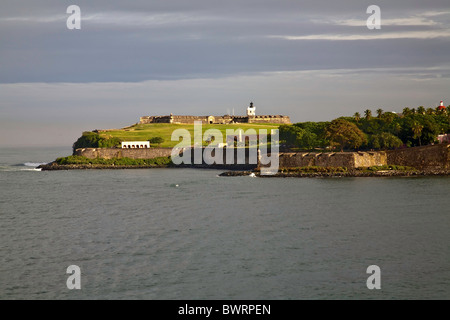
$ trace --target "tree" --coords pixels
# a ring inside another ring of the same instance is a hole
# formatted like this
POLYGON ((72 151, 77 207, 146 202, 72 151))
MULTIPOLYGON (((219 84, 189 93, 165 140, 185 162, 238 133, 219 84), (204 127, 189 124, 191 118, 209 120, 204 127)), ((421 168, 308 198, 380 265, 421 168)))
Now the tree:
POLYGON ((367 137, 355 124, 350 122, 343 119, 335 119, 330 123, 326 129, 325 133, 325 137, 329 139, 331 145, 340 147, 342 153, 345 147, 357 148, 361 146, 362 144, 367 142, 367 137))
POLYGON ((402 127, 400 123, 399 122, 395 122, 392 126, 392 128, 394 132, 394 133, 398 134, 402 129, 402 127))
POLYGON ((419 106, 417 109, 417 113, 423 115, 425 115, 426 111, 424 107, 423 106, 419 106))
POLYGON ((411 109, 407 107, 405 107, 402 112, 403 117, 404 116, 407 116, 411 114, 411 109))
POLYGON ((435 112, 436 111, 432 108, 427 108, 426 110, 426 114, 429 115, 433 115, 435 112))
POLYGON ((121 140, 115 137, 109 136, 102 136, 97 132, 83 132, 82 136, 73 144, 73 149, 74 151, 79 148, 111 148, 115 147, 121 143, 121 140))
POLYGON ((281 125, 279 128, 279 136, 280 140, 284 142, 286 145, 291 146, 299 146, 305 130, 295 125, 281 125))
POLYGON ((384 121, 388 124, 390 124, 398 117, 397 114, 396 114, 392 112, 387 112, 383 113, 382 117, 384 121))
POLYGON ((361 116, 359 112, 356 112, 353 117, 354 117, 355 121, 358 122, 359 122, 359 121, 361 118, 361 116))
POLYGON ((156 136, 158 137, 153 137, 149 139, 149 142, 152 144, 157 144, 158 146, 159 147, 162 142, 163 144, 164 140, 162 137, 156 136))
POLYGON ((305 130, 305 131, 299 142, 300 142, 299 148, 300 147, 306 149, 311 150, 318 145, 317 135, 314 133, 305 130))
POLYGON ((377 114, 377 117, 380 118, 381 118, 383 114, 383 110, 380 108, 376 110, 377 114))
POLYGON ((366 120, 370 120, 372 116, 372 111, 369 109, 365 110, 364 112, 366 120))
POLYGON ((301 138, 301 147, 308 149, 312 149, 310 142, 315 139, 314 147, 325 147, 329 145, 324 136, 325 132, 325 128, 329 125, 329 122, 305 122, 301 123, 297 123, 293 125, 305 130, 302 134, 307 136, 301 138), (307 134, 311 133, 315 135, 315 137, 312 135, 307 134))
POLYGON ((419 139, 419 144, 421 147, 421 139, 422 131, 424 127, 424 126, 419 123, 420 122, 415 121, 414 122, 411 128, 413 132, 414 136, 413 134, 414 139, 419 139))
POLYGON ((403 142, 396 136, 390 133, 384 132, 382 133, 371 136, 369 144, 373 149, 392 149, 397 148, 403 145, 403 142))

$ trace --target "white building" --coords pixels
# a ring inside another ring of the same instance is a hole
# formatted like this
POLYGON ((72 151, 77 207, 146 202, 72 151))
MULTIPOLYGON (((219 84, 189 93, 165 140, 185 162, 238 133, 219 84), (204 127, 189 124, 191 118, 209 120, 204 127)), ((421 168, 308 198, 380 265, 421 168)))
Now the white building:
POLYGON ((150 148, 150 142, 148 141, 127 141, 121 143, 122 148, 131 148, 135 149, 136 148, 141 149, 150 148))

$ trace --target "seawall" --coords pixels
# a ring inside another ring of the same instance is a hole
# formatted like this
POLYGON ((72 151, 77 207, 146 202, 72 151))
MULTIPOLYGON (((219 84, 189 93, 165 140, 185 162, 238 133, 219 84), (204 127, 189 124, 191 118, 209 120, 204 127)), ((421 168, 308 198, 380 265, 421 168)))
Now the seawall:
POLYGON ((433 145, 387 151, 387 158, 388 164, 410 166, 419 169, 426 169, 431 170, 438 169, 450 169, 450 144, 436 144, 438 145, 433 145))
POLYGON ((171 154, 172 148, 157 148, 141 149, 101 148, 81 148, 74 151, 73 155, 83 156, 90 159, 99 158, 111 159, 114 158, 121 158, 144 159, 150 159, 160 157, 169 157, 171 154))
POLYGON ((385 151, 367 152, 319 153, 280 153, 280 162, 279 166, 288 168, 297 167, 317 166, 326 167, 346 167, 350 169, 365 167, 388 165, 408 166, 421 170, 450 170, 450 144, 438 144, 425 146, 385 151))
MULTIPOLYGON (((283 168, 306 167, 310 166, 331 167, 345 167, 349 169, 364 167, 391 165, 406 166, 413 167, 420 170, 450 170, 450 144, 439 144, 427 146, 401 149, 387 151, 365 152, 310 153, 304 152, 284 152, 279 154, 279 167, 283 168)), ((167 157, 171 156, 172 148, 127 149, 113 148, 82 148, 75 150, 74 155, 84 156, 88 158, 106 158, 106 159, 126 157, 136 159, 148 159, 160 157, 167 157)), ((232 164, 227 164, 227 149, 223 149, 223 163, 210 165, 206 163, 203 156, 200 163, 194 163, 195 153, 194 149, 187 148, 185 152, 191 152, 191 157, 192 165, 183 165, 188 167, 220 168, 243 170, 248 170, 256 167, 255 160, 249 158, 249 149, 245 149, 245 155, 242 160, 242 163, 238 163, 237 150, 233 149, 234 154, 232 164)))
POLYGON ((387 165, 387 156, 385 152, 349 152, 327 153, 308 153, 300 152, 298 153, 280 153, 279 162, 279 167, 283 168, 302 167, 314 166, 325 167, 345 167, 351 169, 362 167, 378 166, 387 165))

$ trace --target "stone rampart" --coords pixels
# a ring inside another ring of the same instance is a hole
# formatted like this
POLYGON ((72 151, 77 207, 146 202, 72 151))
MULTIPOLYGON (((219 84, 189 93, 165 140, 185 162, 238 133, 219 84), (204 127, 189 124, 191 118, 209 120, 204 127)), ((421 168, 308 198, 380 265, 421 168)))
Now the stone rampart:
POLYGON ((169 157, 171 154, 172 148, 151 148, 147 149, 109 148, 82 148, 74 150, 74 155, 83 156, 91 159, 98 158, 103 158, 107 159, 116 158, 121 158, 144 159, 150 159, 160 157, 169 157))
POLYGON ((351 169, 360 167, 379 166, 387 164, 386 156, 386 152, 349 152, 327 153, 306 153, 301 152, 297 153, 280 153, 279 162, 279 167, 283 167, 287 168, 291 167, 306 167, 310 166, 331 167, 345 167, 351 169))
POLYGON ((185 124, 194 124, 194 121, 200 121, 204 124, 218 124, 241 123, 263 123, 286 124, 291 124, 289 116, 275 115, 246 116, 232 116, 228 115, 222 116, 198 116, 171 115, 167 116, 144 116, 140 117, 140 124, 162 123, 185 124))
MULTIPOLYGON (((437 145, 409 148, 386 151, 368 152, 343 152, 331 153, 283 152, 279 154, 279 167, 283 168, 305 167, 310 166, 333 167, 346 167, 350 169, 365 167, 389 165, 409 166, 422 170, 438 170, 442 169, 446 170, 450 170, 450 144, 439 144, 437 145)), ((89 158, 107 158, 105 159, 118 158, 149 159, 159 157, 167 157, 171 156, 172 148, 127 149, 113 148, 82 148, 74 150, 74 155, 83 156, 89 158)), ((249 149, 245 149, 244 163, 237 165, 237 153, 234 154, 232 163, 236 164, 235 168, 240 168, 245 167, 249 168, 256 167, 253 157, 249 159, 249 149)), ((226 164, 226 153, 232 151, 236 153, 237 149, 232 149, 228 151, 226 147, 223 150, 223 165, 220 167, 232 167, 234 164, 226 164)), ((189 148, 185 151, 191 153, 192 164, 194 162, 194 149, 189 148)), ((197 165, 207 167, 207 165, 202 156, 202 163, 197 165)))
POLYGON ((433 145, 387 151, 387 160, 389 164, 397 165, 410 166, 419 169, 450 169, 450 144, 436 144, 438 145, 433 145))

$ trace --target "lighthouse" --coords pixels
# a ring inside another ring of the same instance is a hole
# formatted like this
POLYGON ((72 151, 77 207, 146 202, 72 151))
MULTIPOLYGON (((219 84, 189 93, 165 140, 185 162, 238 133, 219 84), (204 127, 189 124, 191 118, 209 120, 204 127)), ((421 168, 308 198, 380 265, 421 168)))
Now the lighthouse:
POLYGON ((247 109, 247 116, 255 116, 255 107, 253 106, 253 102, 251 102, 249 107, 247 109))
POLYGON ((437 108, 440 110, 446 109, 446 107, 444 105, 443 101, 440 101, 440 106, 437 108))

